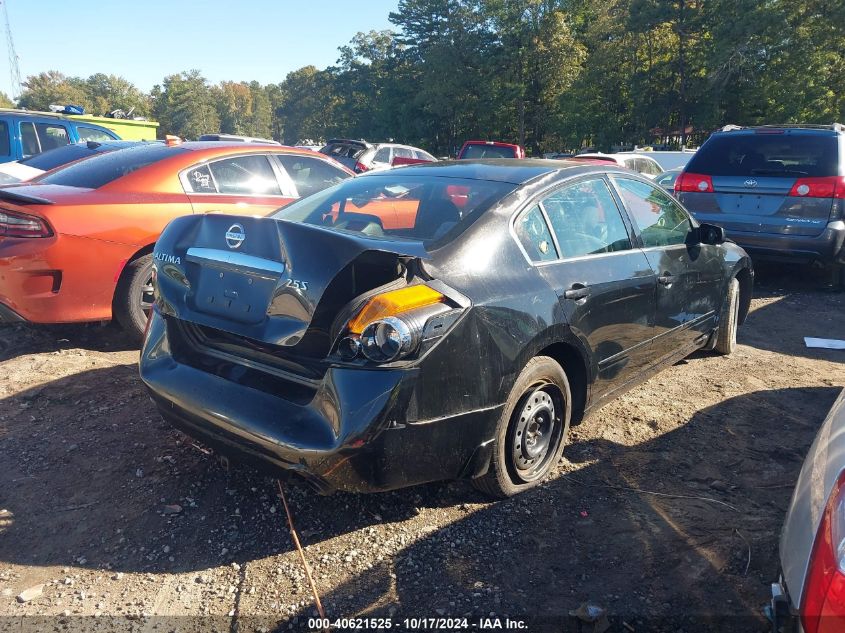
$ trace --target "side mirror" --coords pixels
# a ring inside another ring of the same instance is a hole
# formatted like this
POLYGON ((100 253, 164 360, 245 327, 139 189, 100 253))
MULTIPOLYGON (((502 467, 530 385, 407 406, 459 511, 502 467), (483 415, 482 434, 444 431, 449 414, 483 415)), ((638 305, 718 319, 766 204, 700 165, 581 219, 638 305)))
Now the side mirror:
POLYGON ((698 240, 700 244, 714 245, 723 244, 726 240, 726 233, 724 228, 717 225, 705 223, 701 223, 698 228, 698 240))

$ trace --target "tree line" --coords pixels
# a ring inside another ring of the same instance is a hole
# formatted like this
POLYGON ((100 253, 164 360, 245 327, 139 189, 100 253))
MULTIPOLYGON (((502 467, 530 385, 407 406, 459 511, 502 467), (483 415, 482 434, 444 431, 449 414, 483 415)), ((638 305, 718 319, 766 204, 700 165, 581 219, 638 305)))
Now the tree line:
POLYGON ((389 18, 395 29, 359 33, 340 49, 336 64, 322 70, 310 65, 293 71, 277 84, 226 81, 213 85, 196 69, 168 76, 147 95, 119 76, 99 74, 83 79, 51 71, 28 77, 16 106, 44 110, 50 103, 74 103, 97 115, 118 108, 160 121, 160 132, 190 138, 216 131, 277 139, 287 144, 338 137, 404 141, 444 156, 470 137, 523 143, 532 154, 591 146, 605 150, 624 144, 698 144, 719 125, 798 122, 825 123, 845 120, 845 2, 838 0, 503 0, 401 0, 389 18))

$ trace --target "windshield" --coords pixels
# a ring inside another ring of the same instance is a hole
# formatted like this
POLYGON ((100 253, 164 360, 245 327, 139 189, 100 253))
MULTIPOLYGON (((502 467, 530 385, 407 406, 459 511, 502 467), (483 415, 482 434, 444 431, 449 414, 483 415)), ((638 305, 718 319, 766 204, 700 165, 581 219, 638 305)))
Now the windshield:
POLYGON ((147 144, 111 152, 101 153, 85 160, 71 164, 37 179, 38 183, 61 185, 96 189, 150 164, 188 150, 177 146, 169 146, 156 143, 147 144))
POLYGON ((515 152, 513 148, 493 145, 482 145, 474 144, 466 147, 461 157, 464 159, 491 158, 515 158, 515 152))
POLYGON ((727 134, 719 136, 713 136, 697 151, 686 167, 687 172, 716 176, 802 176, 821 177, 838 175, 837 141, 835 137, 826 135, 794 134, 727 134))
POLYGON ((375 237, 396 237, 427 242, 442 240, 443 245, 459 234, 487 209, 516 187, 512 183, 430 176, 414 176, 405 168, 389 174, 352 179, 291 204, 273 213, 274 218, 330 227, 334 229, 360 233, 375 237))

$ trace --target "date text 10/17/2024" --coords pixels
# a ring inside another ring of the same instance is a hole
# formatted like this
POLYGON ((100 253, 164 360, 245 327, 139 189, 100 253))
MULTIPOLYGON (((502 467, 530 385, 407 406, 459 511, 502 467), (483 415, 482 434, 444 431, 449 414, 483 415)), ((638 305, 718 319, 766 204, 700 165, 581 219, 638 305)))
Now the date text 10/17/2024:
POLYGON ((313 631, 324 630, 388 630, 392 629, 409 630, 453 631, 476 630, 527 630, 528 626, 524 620, 494 617, 484 617, 472 620, 466 618, 428 617, 416 617, 397 619, 389 618, 356 618, 308 618, 308 629, 313 631))

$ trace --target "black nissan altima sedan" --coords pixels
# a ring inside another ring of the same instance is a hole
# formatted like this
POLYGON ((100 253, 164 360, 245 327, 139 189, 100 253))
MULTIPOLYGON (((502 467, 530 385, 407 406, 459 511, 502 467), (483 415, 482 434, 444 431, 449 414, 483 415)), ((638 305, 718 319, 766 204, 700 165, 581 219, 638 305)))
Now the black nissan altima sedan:
POLYGON ((386 490, 437 480, 468 478, 492 496, 508 496, 539 484, 560 459, 570 426, 660 369, 701 348, 728 355, 735 349, 737 328, 749 310, 753 279, 751 260, 718 226, 697 223, 678 202, 650 180, 613 165, 534 160, 448 161, 363 175, 293 203, 267 217, 196 215, 172 220, 155 246, 156 298, 141 356, 140 373, 164 418, 225 456, 304 478, 321 492, 386 490))

